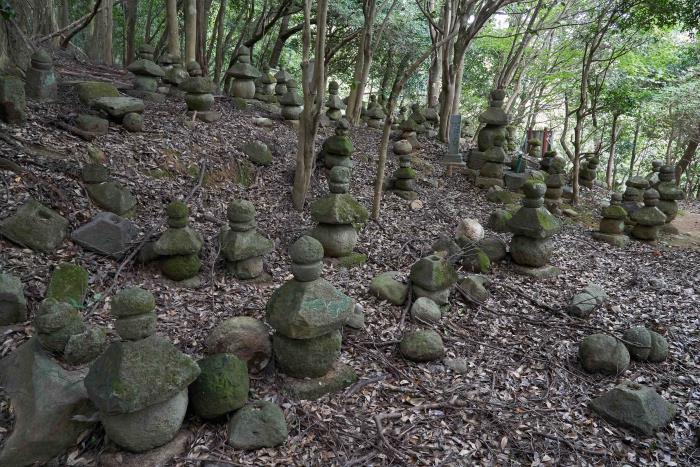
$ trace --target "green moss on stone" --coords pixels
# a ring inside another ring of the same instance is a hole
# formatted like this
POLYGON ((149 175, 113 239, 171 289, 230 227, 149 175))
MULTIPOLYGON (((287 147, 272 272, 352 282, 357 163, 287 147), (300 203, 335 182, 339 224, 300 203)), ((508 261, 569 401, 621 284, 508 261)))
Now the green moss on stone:
POLYGON ((359 266, 367 262, 367 255, 359 253, 352 253, 352 254, 339 258, 338 265, 341 267, 349 269, 359 266))
POLYGON ((197 255, 177 255, 163 259, 160 266, 163 273, 166 277, 175 281, 179 281, 191 278, 197 275, 201 267, 201 261, 197 255))
POLYGON ((77 307, 82 307, 88 288, 88 272, 83 268, 75 264, 69 263, 60 263, 54 271, 47 289, 46 298, 51 298, 61 302, 65 302, 77 307))

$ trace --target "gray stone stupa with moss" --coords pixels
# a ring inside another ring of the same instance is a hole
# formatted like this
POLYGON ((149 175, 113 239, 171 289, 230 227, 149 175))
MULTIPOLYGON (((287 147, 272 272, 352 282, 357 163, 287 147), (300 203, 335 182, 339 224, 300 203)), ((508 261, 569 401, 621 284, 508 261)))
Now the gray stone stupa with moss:
POLYGON ((548 264, 549 260, 555 246, 551 238, 560 228, 559 222, 544 206, 543 197, 547 187, 541 182, 528 182, 523 187, 525 197, 522 201, 522 207, 506 222, 513 235, 510 245, 510 250, 517 272, 537 278, 553 277, 559 273, 559 269, 548 264))
POLYGON ((187 105, 189 117, 195 112, 199 120, 209 123, 217 121, 221 118, 221 113, 217 111, 212 110, 215 100, 213 94, 216 87, 211 78, 202 76, 202 71, 200 66, 195 60, 187 64, 187 70, 190 76, 179 85, 179 89, 185 92, 185 101, 187 105))
POLYGON ((545 207, 553 214, 560 214, 562 201, 563 190, 566 180, 565 173, 565 159, 557 155, 555 151, 551 151, 547 165, 548 169, 548 174, 545 179, 546 186, 545 199, 545 207))
POLYGON ((326 104, 327 109, 326 114, 331 121, 336 121, 340 120, 343 116, 343 112, 346 108, 346 106, 341 99, 338 94, 339 90, 339 84, 335 81, 331 81, 328 86, 328 97, 326 104))
POLYGON ((622 195, 619 193, 613 193, 611 196, 610 205, 602 209, 602 217, 600 224, 599 231, 593 233, 593 238, 600 241, 619 247, 624 247, 629 243, 629 239, 624 230, 627 214, 625 210, 622 206, 622 195))
POLYGON ((412 158, 413 148, 408 140, 400 140, 395 143, 392 150, 399 160, 399 166, 394 172, 392 177, 388 179, 386 188, 402 198, 409 201, 417 199, 418 195, 416 191, 416 182, 417 172, 412 166, 412 158))
POLYGON ((253 99, 255 96, 255 80, 261 77, 260 71, 251 64, 250 51, 248 47, 241 45, 236 52, 237 58, 236 63, 225 73, 229 76, 233 77, 230 90, 230 96, 241 99, 253 99))
POLYGON ((90 198, 97 206, 106 211, 128 218, 134 215, 136 204, 136 200, 129 190, 117 182, 111 179, 109 168, 100 162, 92 162, 83 166, 82 173, 82 179, 86 190, 90 198))
POLYGON ((419 260, 411 266, 410 279, 414 295, 418 298, 423 297, 427 297, 440 306, 444 306, 449 304, 449 297, 453 286, 457 280, 457 274, 450 262, 440 255, 430 255, 419 260))
POLYGON ((666 223, 666 216, 659 208, 659 192, 651 187, 644 192, 644 206, 636 211, 630 216, 635 225, 631 232, 631 236, 636 239, 646 241, 657 241, 660 227, 666 223))
POLYGON ((230 203, 227 210, 228 226, 220 232, 221 256, 225 259, 227 272, 242 280, 264 279, 263 257, 271 251, 274 243, 257 231, 256 213, 254 205, 250 201, 244 200, 237 200, 230 203))
POLYGON ((677 217, 678 211, 678 205, 677 201, 684 199, 685 195, 682 189, 676 184, 675 175, 675 167, 672 165, 663 165, 659 170, 658 176, 659 180, 656 188, 659 193, 660 199, 658 207, 666 216, 666 223, 663 228, 667 233, 678 233, 677 229, 670 223, 677 217))
POLYGON ((479 132, 477 139, 478 148, 471 151, 467 163, 467 175, 472 178, 479 187, 486 188, 493 186, 504 186, 503 171, 505 160, 505 151, 503 147, 506 141, 507 132, 506 127, 510 121, 508 115, 503 109, 505 94, 503 89, 491 90, 488 109, 479 116, 479 122, 485 125, 479 132))
POLYGON ((328 137, 323 143, 321 152, 318 157, 322 159, 327 170, 337 166, 347 167, 351 170, 353 165, 352 156, 354 150, 352 141, 348 135, 348 131, 350 126, 348 121, 344 118, 340 118, 336 123, 335 135, 328 137))
POLYGON ((284 120, 294 122, 298 122, 303 108, 304 101, 302 96, 298 92, 298 83, 293 79, 289 79, 286 83, 287 92, 279 99, 279 101, 281 108, 281 114, 284 120))
POLYGON ((188 226, 189 210, 186 204, 180 201, 174 201, 167 207, 166 212, 168 219, 168 228, 152 246, 153 253, 160 258, 160 268, 164 276, 186 287, 199 285, 199 279, 198 275, 201 265, 199 254, 203 245, 202 235, 188 226))
POLYGON ((56 99, 57 95, 57 80, 53 68, 53 64, 50 54, 44 50, 39 50, 32 55, 30 66, 27 70, 25 88, 27 97, 41 101, 48 101, 56 99))
POLYGON ((351 368, 339 362, 342 338, 342 327, 347 317, 354 310, 354 301, 321 277, 324 251, 322 245, 312 237, 303 236, 292 245, 289 251, 292 262, 291 268, 294 278, 288 281, 273 293, 266 306, 266 320, 275 330, 273 337, 273 351, 278 370, 288 376, 284 383, 287 392, 301 399, 315 399, 329 392, 336 392, 356 381, 357 377, 351 368))
POLYGON ((625 232, 629 234, 632 230, 635 224, 632 215, 638 210, 643 207, 643 201, 644 191, 649 188, 649 182, 644 177, 638 176, 632 176, 626 182, 626 188, 623 197, 622 205, 628 215, 625 221, 625 232))
POLYGON ((163 69, 153 61, 155 48, 149 44, 142 44, 138 50, 138 59, 127 66, 127 69, 135 75, 134 86, 133 90, 129 90, 129 94, 135 97, 156 102, 164 102, 164 95, 157 92, 160 79, 164 77, 165 73, 163 69))
POLYGON ((368 212, 352 195, 348 193, 351 173, 347 167, 336 166, 329 172, 329 194, 315 201, 311 206, 311 216, 318 224, 309 234, 322 244, 326 257, 345 257, 351 255, 356 244, 358 236, 356 228, 368 220, 368 212))
POLYGON ((200 368, 190 357, 182 353, 166 339, 153 333, 155 325, 155 299, 149 292, 138 288, 123 289, 114 298, 112 304, 112 314, 117 318, 116 329, 122 340, 111 344, 101 356, 93 363, 85 380, 85 387, 91 400, 99 411, 99 417, 107 435, 114 443, 130 451, 141 452, 166 444, 176 435, 182 424, 188 407, 188 386, 200 375, 200 368))

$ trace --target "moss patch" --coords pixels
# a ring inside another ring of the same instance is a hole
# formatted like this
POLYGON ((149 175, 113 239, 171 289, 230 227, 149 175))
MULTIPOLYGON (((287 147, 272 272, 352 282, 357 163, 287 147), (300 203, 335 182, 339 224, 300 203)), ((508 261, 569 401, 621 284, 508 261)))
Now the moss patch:
POLYGON ((367 261, 367 255, 359 253, 352 253, 352 254, 339 258, 338 262, 338 266, 343 268, 350 269, 365 264, 367 261))

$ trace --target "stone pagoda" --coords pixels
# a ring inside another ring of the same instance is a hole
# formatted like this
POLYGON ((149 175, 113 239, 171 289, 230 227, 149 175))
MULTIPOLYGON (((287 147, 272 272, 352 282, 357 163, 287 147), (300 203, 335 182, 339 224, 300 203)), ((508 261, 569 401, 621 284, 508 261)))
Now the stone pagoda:
POLYGON ((53 67, 51 56, 44 50, 39 50, 32 55, 30 66, 26 73, 25 93, 27 97, 41 101, 55 100, 57 96, 57 82, 53 67))
POLYGON ((426 119, 424 114, 419 104, 414 102, 411 107, 412 112, 409 117, 415 124, 415 130, 417 134, 423 134, 427 132, 426 123, 426 119))
POLYGON ((553 214, 557 214, 561 213, 561 208, 563 189, 565 182, 565 160, 554 152, 549 158, 548 165, 548 174, 545 179, 545 183, 547 188, 545 195, 545 207, 553 214))
POLYGON ((507 132, 506 127, 509 122, 509 117, 503 109, 505 94, 504 89, 497 89, 490 92, 489 108, 479 116, 479 122, 485 126, 479 132, 477 139, 478 150, 472 150, 469 156, 467 170, 467 174, 474 178, 477 185, 487 188, 491 186, 503 186, 503 167, 505 160, 505 151, 502 146, 505 144, 507 132), (482 173, 482 169, 487 161, 487 151, 489 166, 482 173), (500 148, 488 152, 495 147, 500 148))
POLYGON ((283 118, 288 121, 298 122, 303 108, 304 101, 302 96, 297 93, 297 82, 293 79, 289 79, 286 83, 287 92, 278 100, 281 106, 281 113, 283 118))
POLYGON ((348 167, 335 166, 330 170, 329 179, 329 194, 315 201, 311 206, 311 216, 319 224, 311 231, 310 235, 322 244, 325 256, 332 257, 342 257, 351 255, 356 244, 358 236, 355 225, 365 223, 368 218, 368 212, 352 195, 348 193, 351 173, 348 167))
POLYGON ((543 197, 546 191, 546 186, 539 182, 528 182, 523 187, 525 197, 522 201, 522 207, 506 222, 513 235, 510 245, 510 250, 517 272, 539 278, 550 277, 558 274, 559 269, 547 264, 554 248, 554 244, 551 238, 560 228, 559 222, 544 206, 543 197))
POLYGON ((335 135, 328 137, 324 142, 322 146, 321 156, 325 166, 328 169, 338 166, 346 167, 352 169, 353 163, 352 159, 353 149, 352 141, 348 135, 349 123, 345 118, 341 118, 336 124, 335 135))
POLYGON ((335 81, 331 81, 328 86, 328 91, 329 95, 326 103, 327 109, 326 114, 331 121, 337 121, 341 119, 343 115, 343 110, 346 110, 346 105, 343 103, 338 94, 339 90, 339 84, 335 81))
POLYGON ((93 363, 85 379, 85 386, 89 397, 99 412, 99 417, 110 440, 121 447, 134 452, 143 452, 165 444, 174 438, 182 425, 188 407, 188 386, 201 374, 198 365, 166 339, 153 333, 155 325, 155 301, 153 295, 143 289, 131 288, 120 291, 112 300, 112 314, 117 318, 115 327, 122 340, 111 344, 93 363))
POLYGON ((366 114, 368 127, 378 129, 382 128, 385 117, 385 113, 380 104, 376 100, 376 96, 371 94, 366 114))
POLYGON ((415 185, 416 171, 412 167, 412 155, 413 149, 407 140, 400 140, 395 143, 393 147, 394 154, 399 157, 399 167, 388 181, 388 189, 392 191, 398 196, 409 201, 417 199, 418 195, 415 190, 416 184, 415 185))
POLYGON ((579 174, 579 181, 582 186, 592 189, 597 175, 597 168, 599 164, 599 159, 597 156, 593 156, 586 161, 582 162, 580 167, 579 174))
POLYGON ((659 204, 659 192, 652 188, 645 190, 643 197, 644 206, 630 215, 634 225, 631 232, 631 236, 637 239, 645 241, 656 241, 658 238, 659 228, 666 223, 666 215, 658 208, 659 204))
POLYGON ((201 267, 201 262, 199 255, 203 245, 202 235, 188 226, 189 209, 185 203, 180 201, 174 201, 167 207, 166 212, 168 219, 168 228, 153 245, 153 253, 160 258, 160 268, 164 276, 184 286, 196 286, 199 282, 198 274, 201 267))
POLYGON ((287 82, 292 79, 292 75, 282 68, 281 67, 274 76, 276 80, 275 93, 276 98, 279 103, 282 97, 286 94, 288 90, 287 86, 287 82))
POLYGON ((260 279, 264 275, 263 262, 263 257, 273 249, 274 243, 265 237, 256 230, 257 224, 255 206, 248 200, 237 200, 230 203, 227 210, 228 226, 220 231, 221 256, 225 259, 227 272, 242 280, 260 279))
POLYGON ((669 224, 676 218, 678 211, 678 206, 677 201, 684 199, 684 192, 677 186, 675 178, 675 167, 672 165, 663 165, 659 170, 659 183, 655 186, 660 196, 660 200, 658 207, 666 216, 666 225, 663 229, 675 234, 677 229, 669 224))
POLYGON ((634 222, 631 216, 639 209, 643 206, 643 201, 644 191, 649 187, 649 183, 644 177, 638 176, 630 177, 626 182, 626 189, 623 195, 623 201, 622 205, 627 213, 627 218, 625 221, 625 231, 628 235, 634 226, 634 222))
POLYGON ((286 390, 296 397, 303 399, 315 399, 328 392, 338 391, 356 380, 356 376, 350 368, 338 362, 341 350, 343 324, 354 308, 354 300, 341 292, 321 277, 324 251, 322 245, 312 237, 303 236, 291 246, 289 252, 292 262, 291 268, 294 278, 284 284, 273 293, 266 306, 266 320, 275 330, 273 337, 273 350, 278 369, 290 377, 285 382, 286 390))
POLYGON ((276 100, 275 93, 276 77, 272 74, 268 65, 264 65, 261 75, 255 82, 255 99, 267 103, 274 103, 276 100))
POLYGON ((179 89, 185 92, 185 101, 187 105, 189 116, 195 114, 199 120, 210 123, 221 119, 221 113, 211 109, 215 101, 213 93, 216 87, 211 78, 202 76, 202 71, 200 65, 195 61, 188 63, 187 70, 191 77, 179 84, 179 89))
POLYGON ((261 77, 261 73, 251 64, 250 51, 248 47, 241 45, 237 51, 237 62, 227 71, 227 75, 233 77, 233 81, 230 90, 230 95, 237 98, 244 99, 253 99, 255 96, 255 80, 261 77))
POLYGON ((664 162, 660 160, 654 160, 651 162, 652 170, 646 177, 649 183, 650 187, 656 189, 658 184, 660 181, 659 175, 661 168, 664 164, 664 162))
POLYGON ((134 88, 129 94, 142 99, 158 102, 164 102, 164 95, 157 92, 160 79, 164 77, 165 73, 162 68, 153 61, 154 55, 154 47, 148 44, 142 44, 138 50, 138 59, 127 66, 127 69, 135 75, 134 88))
POLYGON ((602 209, 602 217, 598 232, 593 232, 593 238, 600 241, 619 247, 625 247, 629 242, 629 238, 624 231, 627 214, 625 210, 622 206, 622 194, 614 192, 611 196, 610 205, 602 209))
POLYGON ((457 280, 457 274, 452 265, 448 260, 438 255, 433 255, 422 258, 412 265, 409 276, 412 286, 413 292, 417 298, 425 297, 430 299, 438 305, 444 306, 449 304, 449 297, 453 286, 457 280))

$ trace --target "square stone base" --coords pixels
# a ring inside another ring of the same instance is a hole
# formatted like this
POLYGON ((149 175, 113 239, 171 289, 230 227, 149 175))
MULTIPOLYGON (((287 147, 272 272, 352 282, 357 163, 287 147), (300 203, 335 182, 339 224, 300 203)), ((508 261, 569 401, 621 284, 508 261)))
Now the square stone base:
POLYGON ((560 272, 559 268, 551 265, 547 265, 537 268, 527 267, 521 265, 513 264, 513 268, 516 273, 519 274, 535 278, 536 279, 543 279, 547 278, 556 277, 560 272))
POLYGON ((630 240, 628 236, 619 234, 608 234, 600 232, 593 232, 592 235, 594 239, 599 241, 604 242, 617 247, 622 248, 628 245, 630 240))
POLYGON ((302 400, 314 400, 319 398, 326 394, 338 392, 347 387, 355 383, 358 379, 357 375, 351 367, 340 362, 336 362, 329 372, 325 375, 319 378, 309 379, 298 379, 287 376, 283 376, 283 391, 287 393, 291 397, 302 400))

